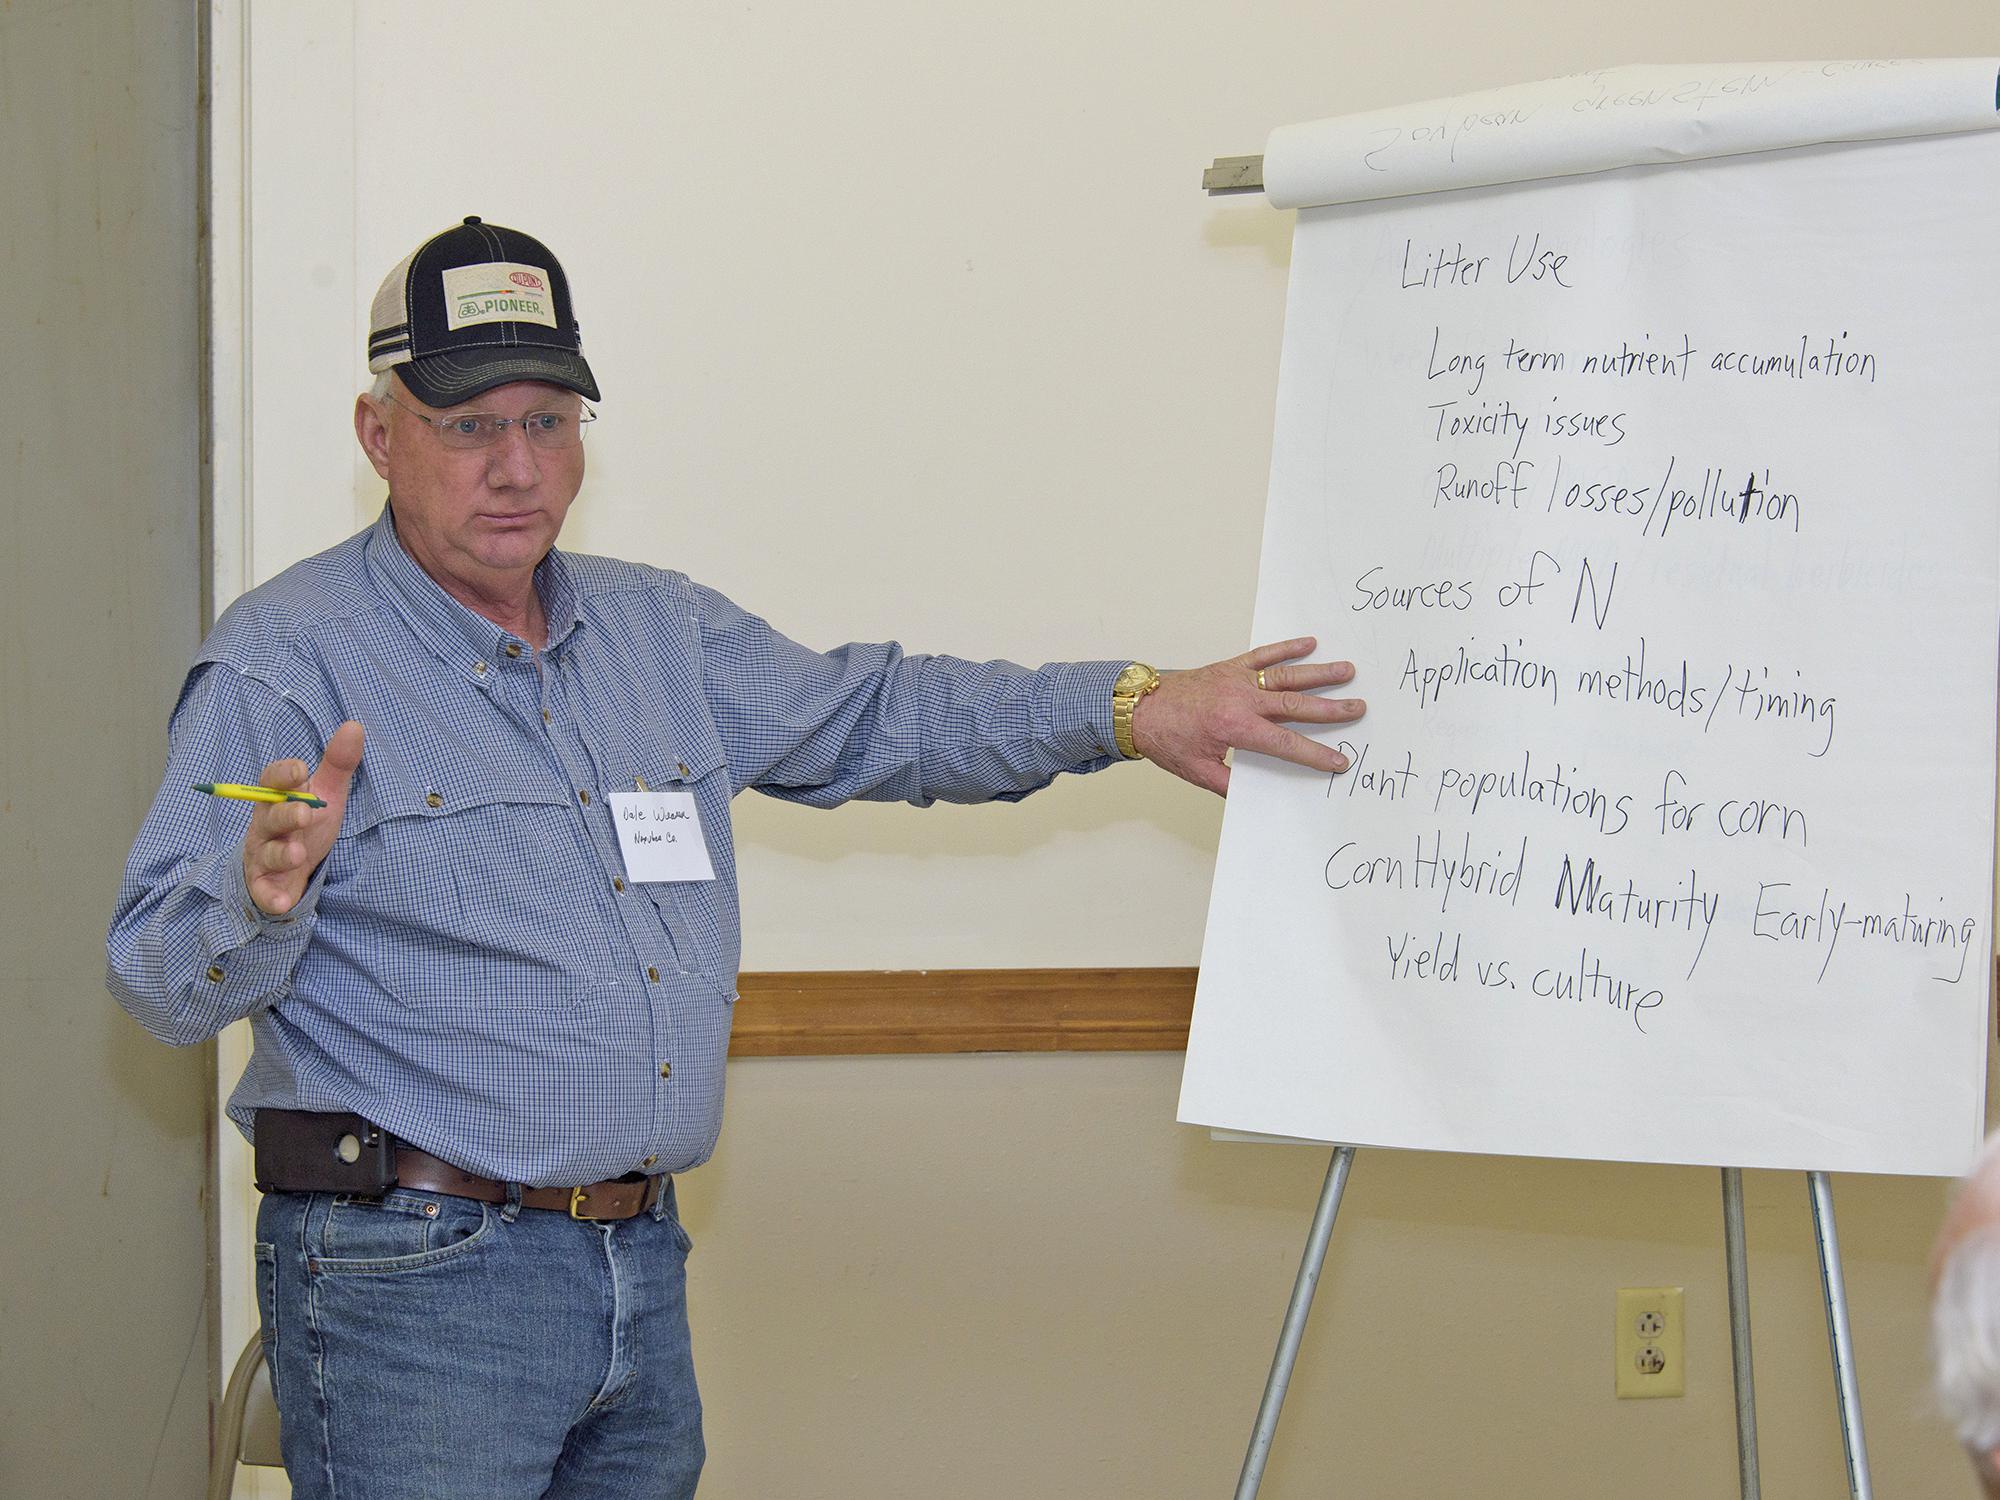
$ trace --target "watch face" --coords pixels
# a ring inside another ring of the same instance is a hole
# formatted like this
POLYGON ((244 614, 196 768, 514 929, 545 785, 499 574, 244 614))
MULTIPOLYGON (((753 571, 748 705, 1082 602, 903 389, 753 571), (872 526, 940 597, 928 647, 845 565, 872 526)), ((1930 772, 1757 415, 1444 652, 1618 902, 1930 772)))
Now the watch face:
POLYGON ((1157 684, 1158 674, 1154 669, 1144 663, 1133 663, 1121 671, 1114 684, 1114 695, 1137 698, 1157 684))

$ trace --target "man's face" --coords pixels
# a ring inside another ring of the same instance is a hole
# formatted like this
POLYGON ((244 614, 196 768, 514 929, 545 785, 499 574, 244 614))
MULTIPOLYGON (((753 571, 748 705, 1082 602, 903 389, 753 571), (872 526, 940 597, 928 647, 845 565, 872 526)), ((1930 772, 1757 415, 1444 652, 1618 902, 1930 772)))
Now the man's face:
POLYGON ((456 598, 495 599, 517 592, 554 544, 583 480, 583 446, 553 449, 532 445, 519 425, 508 426, 491 446, 468 449, 453 448, 420 416, 445 420, 477 413, 513 418, 544 410, 578 414, 582 401, 576 393, 541 382, 518 382, 496 387, 458 406, 432 409, 395 381, 392 402, 361 396, 355 411, 356 434, 375 469, 388 483, 399 539, 419 565, 456 598))

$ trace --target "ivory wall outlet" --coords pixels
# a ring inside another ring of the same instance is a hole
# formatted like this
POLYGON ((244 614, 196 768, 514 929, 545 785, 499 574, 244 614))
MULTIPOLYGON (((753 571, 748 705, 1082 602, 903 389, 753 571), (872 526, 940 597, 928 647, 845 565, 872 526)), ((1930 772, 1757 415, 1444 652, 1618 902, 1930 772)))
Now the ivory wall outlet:
POLYGON ((1620 1398, 1681 1397, 1685 1392, 1684 1288, 1620 1288, 1617 1293, 1617 1319, 1615 1345, 1616 1394, 1620 1398))

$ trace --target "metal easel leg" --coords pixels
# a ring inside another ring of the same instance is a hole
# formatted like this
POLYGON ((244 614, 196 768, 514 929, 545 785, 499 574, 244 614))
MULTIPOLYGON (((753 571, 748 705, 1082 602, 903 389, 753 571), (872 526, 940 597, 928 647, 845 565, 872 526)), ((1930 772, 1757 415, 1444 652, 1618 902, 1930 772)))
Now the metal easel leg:
POLYGON ((1259 1408, 1254 1431, 1235 1494, 1236 1500, 1254 1500, 1259 1488, 1329 1243, 1337 1211, 1356 1148, 1344 1145, 1334 1149, 1282 1329, 1274 1361, 1259 1408))
POLYGON ((1829 1178, 1825 1172, 1807 1173, 1835 1374, 1839 1411, 1851 1496, 1856 1500, 1872 1500, 1872 1486, 1868 1468, 1850 1325, 1829 1178))
POLYGON ((1741 1169, 1722 1168, 1722 1178, 1728 1296, 1732 1345, 1740 1492, 1742 1500, 1759 1500, 1760 1490, 1748 1284, 1741 1169))

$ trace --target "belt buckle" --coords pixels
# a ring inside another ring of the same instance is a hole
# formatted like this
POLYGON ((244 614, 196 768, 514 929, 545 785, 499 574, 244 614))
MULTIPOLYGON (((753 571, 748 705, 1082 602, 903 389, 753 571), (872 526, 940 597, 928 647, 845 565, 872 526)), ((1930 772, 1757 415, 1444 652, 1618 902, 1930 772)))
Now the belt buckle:
POLYGON ((587 1189, 583 1187, 572 1187, 567 1211, 572 1219, 585 1222, 608 1222, 614 1215, 597 1215, 580 1211, 580 1205, 586 1201, 587 1189))

